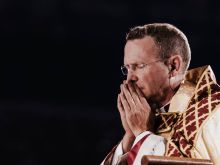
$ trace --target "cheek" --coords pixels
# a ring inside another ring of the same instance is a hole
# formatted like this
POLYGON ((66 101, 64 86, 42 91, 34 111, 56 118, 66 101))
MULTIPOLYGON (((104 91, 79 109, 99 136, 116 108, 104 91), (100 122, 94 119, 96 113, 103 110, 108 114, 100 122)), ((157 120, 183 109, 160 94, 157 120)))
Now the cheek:
POLYGON ((152 89, 154 82, 155 84, 154 80, 155 78, 150 74, 143 74, 139 76, 139 82, 138 82, 140 87, 147 91, 153 90, 152 89))
POLYGON ((162 87, 167 85, 168 79, 168 77, 164 74, 159 74, 159 72, 157 72, 155 73, 142 75, 141 80, 140 78, 141 82, 141 83, 144 87, 145 88, 148 90, 158 90, 162 87))

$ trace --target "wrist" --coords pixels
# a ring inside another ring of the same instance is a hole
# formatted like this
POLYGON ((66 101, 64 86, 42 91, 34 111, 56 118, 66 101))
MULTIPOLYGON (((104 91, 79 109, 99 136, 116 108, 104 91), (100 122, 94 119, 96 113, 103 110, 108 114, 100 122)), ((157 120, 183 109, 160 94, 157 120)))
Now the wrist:
POLYGON ((135 136, 133 132, 129 133, 127 131, 124 135, 124 138, 128 139, 132 139, 131 140, 135 138, 135 136))
POLYGON ((123 138, 122 141, 122 145, 123 153, 125 153, 129 151, 130 151, 131 148, 135 139, 135 135, 134 134, 130 134, 126 133, 123 138))

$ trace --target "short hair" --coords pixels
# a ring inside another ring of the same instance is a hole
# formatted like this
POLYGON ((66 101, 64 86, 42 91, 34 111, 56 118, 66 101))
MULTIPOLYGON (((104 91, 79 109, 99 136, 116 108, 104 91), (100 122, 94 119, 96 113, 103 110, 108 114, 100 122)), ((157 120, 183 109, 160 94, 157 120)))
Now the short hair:
POLYGON ((185 71, 188 69, 191 58, 191 52, 187 37, 185 35, 183 32, 173 25, 166 23, 151 23, 153 24, 148 24, 141 26, 137 26, 133 28, 132 27, 126 36, 126 41, 137 39, 141 39, 145 37, 145 36, 149 36, 153 38, 155 42, 155 44, 159 50, 158 54, 160 59, 165 59, 169 58, 172 54, 177 54, 181 55, 183 62, 183 71, 185 71))

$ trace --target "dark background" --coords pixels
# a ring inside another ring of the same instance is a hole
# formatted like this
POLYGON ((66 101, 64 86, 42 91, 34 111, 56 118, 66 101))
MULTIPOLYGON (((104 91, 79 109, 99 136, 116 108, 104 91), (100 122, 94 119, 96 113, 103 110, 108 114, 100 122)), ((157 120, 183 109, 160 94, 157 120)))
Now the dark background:
POLYGON ((207 0, 188 0, 182 1, 166 0, 143 1, 109 0, 16 0, 0 0, 0 51, 1 55, 0 68, 0 164, 45 165, 66 164, 99 164, 105 156, 120 139, 123 133, 116 105, 116 98, 119 91, 119 86, 123 78, 120 71, 120 66, 123 62, 123 49, 125 42, 125 35, 132 26, 155 22, 166 22, 174 24, 182 30, 188 38, 192 51, 191 68, 210 64, 216 74, 217 80, 220 80, 220 75, 218 58, 219 54, 220 2, 207 0))

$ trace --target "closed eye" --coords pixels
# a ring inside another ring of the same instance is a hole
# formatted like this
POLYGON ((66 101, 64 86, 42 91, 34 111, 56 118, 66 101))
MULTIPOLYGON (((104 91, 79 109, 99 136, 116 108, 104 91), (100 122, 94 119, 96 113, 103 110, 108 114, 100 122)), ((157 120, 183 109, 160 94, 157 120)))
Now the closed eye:
POLYGON ((137 63, 136 68, 141 69, 145 67, 147 65, 145 64, 138 64, 137 63))

